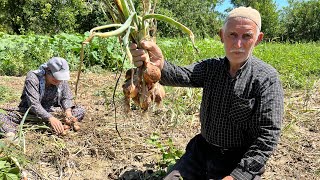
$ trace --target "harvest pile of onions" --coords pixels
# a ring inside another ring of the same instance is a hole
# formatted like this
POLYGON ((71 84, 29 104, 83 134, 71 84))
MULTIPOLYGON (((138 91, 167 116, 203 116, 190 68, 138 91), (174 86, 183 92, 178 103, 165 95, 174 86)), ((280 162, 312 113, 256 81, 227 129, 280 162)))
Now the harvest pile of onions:
POLYGON ((78 122, 77 118, 73 117, 71 118, 65 118, 64 121, 65 124, 63 125, 64 129, 63 133, 61 134, 63 135, 67 135, 69 130, 73 129, 75 131, 79 131, 80 129, 80 124, 82 123, 78 122))

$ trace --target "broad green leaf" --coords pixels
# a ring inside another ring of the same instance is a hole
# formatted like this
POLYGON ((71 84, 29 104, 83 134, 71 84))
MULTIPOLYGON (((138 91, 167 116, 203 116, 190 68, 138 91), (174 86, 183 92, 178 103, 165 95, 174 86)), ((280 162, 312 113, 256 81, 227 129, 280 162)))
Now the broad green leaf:
POLYGON ((4 176, 4 180, 20 180, 20 179, 19 175, 11 173, 5 173, 4 176))
POLYGON ((17 167, 12 167, 14 168, 10 168, 8 171, 8 173, 17 174, 21 173, 20 172, 20 169, 17 167))
POLYGON ((1 170, 5 169, 10 168, 10 163, 7 161, 0 161, 0 168, 1 170))

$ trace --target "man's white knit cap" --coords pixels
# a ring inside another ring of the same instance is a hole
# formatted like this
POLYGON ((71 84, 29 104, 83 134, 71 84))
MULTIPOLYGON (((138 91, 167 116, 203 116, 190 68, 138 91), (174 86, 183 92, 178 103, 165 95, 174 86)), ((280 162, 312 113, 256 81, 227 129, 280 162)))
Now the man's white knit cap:
POLYGON ((259 28, 261 31, 261 18, 260 14, 257 10, 250 7, 238 7, 229 12, 229 13, 226 19, 225 20, 225 24, 229 19, 237 17, 241 17, 249 19, 253 21, 259 28))

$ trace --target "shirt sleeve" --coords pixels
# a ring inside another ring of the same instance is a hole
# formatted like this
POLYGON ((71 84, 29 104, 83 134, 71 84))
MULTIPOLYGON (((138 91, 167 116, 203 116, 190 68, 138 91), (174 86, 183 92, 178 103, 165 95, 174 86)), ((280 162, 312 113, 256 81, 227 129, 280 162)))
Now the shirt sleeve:
POLYGON ((27 75, 25 82, 25 93, 27 101, 29 107, 31 107, 30 111, 32 112, 38 117, 44 120, 48 120, 48 119, 53 116, 42 107, 40 100, 40 91, 39 80, 36 74, 29 72, 27 75))
POLYGON ((161 78, 160 83, 163 85, 169 86, 190 87, 203 87, 204 82, 205 80, 207 69, 207 61, 203 61, 192 64, 188 66, 184 67, 177 66, 167 61, 165 61, 164 66, 161 73, 161 78))
POLYGON ((67 81, 63 81, 60 86, 61 90, 61 105, 64 110, 65 110, 72 107, 73 105, 72 99, 73 99, 72 93, 69 85, 67 81))
POLYGON ((283 114, 284 109, 283 100, 283 90, 280 81, 276 72, 272 73, 274 74, 264 80, 261 84, 259 103, 257 110, 253 116, 252 125, 249 129, 249 133, 257 137, 254 137, 254 141, 251 145, 248 150, 244 155, 237 167, 231 174, 235 179, 251 179, 265 166, 266 162, 273 152, 278 142, 280 136, 283 114))

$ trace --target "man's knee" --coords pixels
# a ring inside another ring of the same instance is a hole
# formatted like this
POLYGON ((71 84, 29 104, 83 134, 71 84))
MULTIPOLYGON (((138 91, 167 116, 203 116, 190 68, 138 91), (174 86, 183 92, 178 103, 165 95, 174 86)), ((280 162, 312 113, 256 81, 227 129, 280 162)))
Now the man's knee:
POLYGON ((178 180, 182 179, 182 177, 179 171, 177 170, 173 170, 172 172, 167 175, 164 179, 165 180, 178 180))
POLYGON ((259 170, 259 174, 254 177, 253 180, 261 180, 262 179, 261 176, 265 171, 265 167, 263 167, 259 170))

